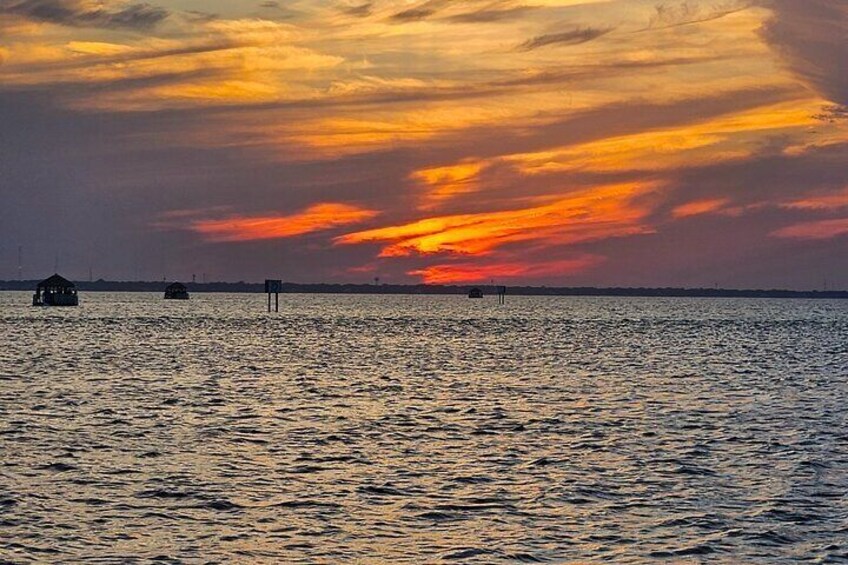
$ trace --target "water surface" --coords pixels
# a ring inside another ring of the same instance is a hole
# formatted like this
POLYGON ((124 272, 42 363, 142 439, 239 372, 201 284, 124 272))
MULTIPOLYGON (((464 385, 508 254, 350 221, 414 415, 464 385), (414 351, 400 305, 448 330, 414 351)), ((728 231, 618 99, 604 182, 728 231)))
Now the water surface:
POLYGON ((0 563, 14 563, 848 563, 848 301, 509 297, 505 306, 453 296, 359 296, 283 295, 280 314, 266 314, 263 295, 196 295, 188 302, 165 301, 153 294, 84 293, 79 309, 29 308, 29 294, 5 292, 0 300, 0 563))

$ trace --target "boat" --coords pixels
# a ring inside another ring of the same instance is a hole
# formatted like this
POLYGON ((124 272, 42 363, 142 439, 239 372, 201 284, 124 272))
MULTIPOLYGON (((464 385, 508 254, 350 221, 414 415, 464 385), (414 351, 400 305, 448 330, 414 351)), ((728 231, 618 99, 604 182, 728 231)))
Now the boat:
POLYGON ((55 274, 50 277, 40 282, 37 287, 32 299, 32 306, 78 306, 79 300, 75 284, 68 280, 58 274, 55 274))
POLYGON ((190 298, 186 286, 178 282, 174 282, 166 287, 164 297, 165 299, 174 300, 187 300, 190 298))

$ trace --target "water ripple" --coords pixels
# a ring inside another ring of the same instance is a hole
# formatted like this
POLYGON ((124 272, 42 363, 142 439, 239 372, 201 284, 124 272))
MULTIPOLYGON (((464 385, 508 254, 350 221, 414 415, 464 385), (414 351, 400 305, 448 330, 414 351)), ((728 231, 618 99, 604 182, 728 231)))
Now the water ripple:
POLYGON ((26 293, 0 294, 0 564, 45 563, 490 563, 848 563, 848 306, 845 302, 723 299, 509 298, 505 306, 453 297, 405 296, 285 296, 281 314, 267 315, 259 296, 202 294, 183 304, 165 304, 157 294, 87 294, 80 309, 26 309, 26 293))

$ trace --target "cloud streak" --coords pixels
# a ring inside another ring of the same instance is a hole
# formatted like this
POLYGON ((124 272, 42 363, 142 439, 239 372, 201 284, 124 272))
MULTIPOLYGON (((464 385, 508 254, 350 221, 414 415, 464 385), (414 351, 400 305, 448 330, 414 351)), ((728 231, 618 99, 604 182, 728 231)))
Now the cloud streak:
POLYGON ((655 6, 655 12, 651 18, 648 27, 641 31, 659 30, 700 24, 715 21, 746 10, 753 5, 753 1, 730 0, 715 4, 707 3, 706 7, 701 3, 690 0, 674 3, 661 3, 655 6))
POLYGON ((776 237, 806 240, 826 240, 848 235, 848 218, 840 218, 836 219, 822 220, 805 222, 793 225, 774 231, 771 235, 776 237))
POLYGON ((233 216, 222 219, 207 219, 193 220, 187 228, 201 235, 210 242, 238 242, 289 238, 363 222, 376 217, 379 212, 359 207, 336 203, 323 203, 314 205, 301 212, 288 215, 233 216))
POLYGON ((389 242, 380 253, 380 257, 399 257, 421 254, 485 255, 507 244, 544 240, 550 245, 563 245, 651 232, 652 228, 642 222, 648 211, 634 202, 637 196, 655 190, 653 185, 632 184, 596 188, 541 206, 503 211, 432 217, 404 224, 352 233, 336 238, 336 243, 344 245, 389 242))
POLYGON ((526 5, 519 5, 515 6, 489 6, 476 10, 453 15, 446 18, 447 21, 454 23, 494 23, 498 22, 511 21, 525 16, 540 9, 540 6, 526 5))
POLYGON ((613 31, 613 28, 601 28, 586 27, 582 28, 578 28, 568 31, 537 36, 530 39, 518 46, 518 50, 525 51, 530 51, 544 47, 551 46, 569 46, 578 45, 592 41, 601 37, 613 31))
POLYGON ((36 21, 74 27, 85 27, 144 30, 152 29, 169 17, 170 12, 164 8, 145 3, 117 4, 110 8, 115 3, 96 3, 83 0, 0 0, 0 14, 10 14, 36 21))

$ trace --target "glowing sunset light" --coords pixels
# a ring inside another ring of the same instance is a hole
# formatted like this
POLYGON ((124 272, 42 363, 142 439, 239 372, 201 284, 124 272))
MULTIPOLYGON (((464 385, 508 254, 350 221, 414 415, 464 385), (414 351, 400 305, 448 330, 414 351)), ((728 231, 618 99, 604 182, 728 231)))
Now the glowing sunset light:
POLYGON ((388 241, 393 243, 383 248, 380 257, 408 256, 414 253, 422 254, 447 253, 467 255, 484 255, 505 244, 541 240, 545 240, 552 244, 562 245, 650 232, 653 228, 640 222, 649 211, 633 203, 634 197, 655 190, 655 184, 635 184, 603 187, 583 192, 547 205, 523 209, 430 218, 407 224, 357 232, 338 237, 335 241, 340 244, 353 244, 388 241))
POLYGON ((728 201, 727 199, 712 199, 710 200, 703 200, 691 202, 677 207, 672 210, 672 216, 675 218, 684 218, 706 214, 718 211, 726 205, 728 201))
POLYGON ((365 221, 377 216, 378 212, 343 204, 325 203, 312 206, 302 212, 290 215, 246 217, 236 216, 218 220, 196 220, 190 224, 190 229, 201 234, 209 240, 222 242, 231 241, 245 241, 269 239, 287 238, 365 221))
POLYGON ((281 264, 299 264, 298 276, 315 281, 361 281, 364 277, 410 283, 482 271, 529 283, 546 281, 553 262, 583 285, 705 285, 715 272, 730 273, 726 285, 807 287, 823 277, 848 281, 848 258, 839 220, 848 204, 848 88, 845 71, 848 12, 843 0, 529 0, 362 0, 275 2, 149 0, 0 0, 0 155, 4 156, 0 192, 0 268, 17 262, 12 250, 24 245, 40 270, 70 240, 78 251, 68 264, 97 264, 117 276, 218 268, 221 279, 260 279, 268 273, 268 247, 281 264), (608 258, 590 268, 572 270, 570 262, 586 254, 608 258), (284 240, 307 235, 308 246, 284 240), (262 240, 262 246, 231 245, 262 240), (703 260, 692 269, 693 253, 703 260))
POLYGON ((789 208, 815 210, 827 210, 848 207, 848 186, 842 190, 831 193, 813 195, 784 204, 785 207, 789 208))
POLYGON ((460 195, 479 190, 479 175, 486 163, 470 161, 454 165, 421 170, 413 173, 410 177, 415 180, 422 183, 427 188, 427 193, 424 198, 424 208, 428 208, 442 201, 450 199, 460 195))
POLYGON ((530 277, 538 278, 555 277, 564 277, 585 271, 604 262, 605 257, 590 255, 583 255, 576 258, 545 262, 527 263, 513 262, 477 263, 454 263, 433 265, 408 272, 409 275, 421 277, 426 284, 448 284, 486 282, 495 279, 497 284, 512 279, 530 277))

